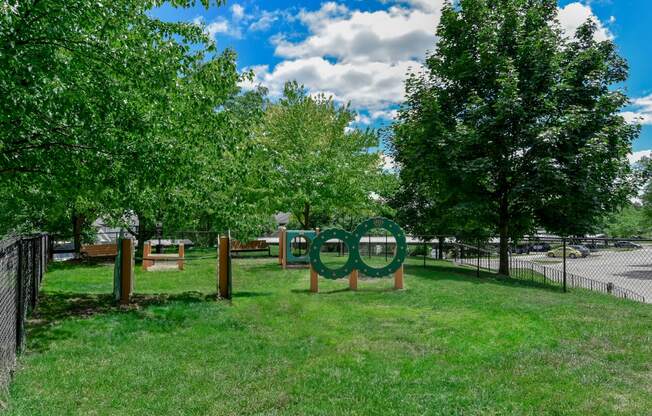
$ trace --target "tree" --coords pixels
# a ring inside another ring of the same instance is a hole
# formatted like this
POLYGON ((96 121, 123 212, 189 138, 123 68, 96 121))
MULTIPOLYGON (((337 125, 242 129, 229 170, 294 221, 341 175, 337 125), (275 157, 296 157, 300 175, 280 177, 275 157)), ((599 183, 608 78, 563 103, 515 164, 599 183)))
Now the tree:
MULTIPOLYGON (((145 230, 158 221, 165 221, 174 227, 191 224, 210 206, 213 212, 242 214, 247 206, 233 202, 237 185, 246 183, 242 174, 253 166, 246 163, 251 150, 242 116, 232 111, 223 111, 240 93, 237 83, 244 78, 236 71, 235 52, 227 50, 217 55, 214 43, 199 25, 165 22, 151 16, 150 9, 161 4, 156 0, 112 0, 101 2, 58 0, 5 1, 0 7, 0 167, 0 231, 61 228, 61 217, 73 218, 79 230, 99 216, 107 215, 117 221, 126 214, 137 213, 145 230)), ((236 215, 230 223, 214 221, 211 227, 242 226, 252 228, 247 215, 236 215)), ((172 0, 172 6, 187 7, 199 2, 194 0, 172 0)), ((223 2, 202 0, 205 7, 223 2)))
POLYGON ((310 97, 304 89, 294 82, 285 84, 284 95, 278 103, 269 105, 257 136, 263 154, 267 161, 265 173, 271 194, 272 207, 279 211, 290 211, 304 229, 316 227, 314 219, 317 214, 332 218, 336 216, 357 215, 373 206, 372 193, 377 187, 381 175, 379 155, 369 149, 378 145, 378 137, 371 131, 348 130, 356 115, 345 106, 339 107, 330 99, 323 96, 310 97))
POLYGON ((598 219, 627 201, 632 191, 628 154, 639 127, 627 124, 618 113, 628 100, 621 90, 613 87, 627 78, 627 67, 612 41, 594 41, 595 24, 588 20, 571 40, 563 36, 556 20, 557 2, 552 0, 462 0, 456 5, 445 5, 437 32, 439 40, 436 51, 427 58, 423 73, 409 75, 406 85, 407 100, 399 115, 392 142, 393 153, 399 167, 403 190, 416 190, 426 205, 401 206, 401 210, 412 209, 429 218, 435 215, 455 216, 454 226, 469 228, 469 218, 500 237, 500 273, 509 275, 508 239, 521 236, 539 226, 564 234, 586 233, 598 219))
POLYGON ((631 203, 620 210, 608 216, 605 222, 604 231, 609 237, 630 238, 634 237, 649 236, 651 228, 650 224, 643 207, 638 204, 631 203))

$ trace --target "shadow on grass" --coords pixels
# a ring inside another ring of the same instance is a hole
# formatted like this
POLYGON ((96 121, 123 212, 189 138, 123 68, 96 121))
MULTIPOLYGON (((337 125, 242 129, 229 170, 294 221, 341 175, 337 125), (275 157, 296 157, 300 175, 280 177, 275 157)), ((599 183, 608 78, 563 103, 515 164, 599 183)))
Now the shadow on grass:
POLYGON ((137 313, 144 308, 164 305, 173 302, 179 302, 188 304, 195 303, 216 301, 216 294, 207 295, 199 292, 186 292, 178 294, 133 294, 131 305, 121 306, 116 303, 112 294, 100 294, 57 292, 45 292, 40 295, 38 306, 27 320, 27 339, 30 351, 45 351, 51 342, 76 336, 57 328, 57 324, 68 319, 87 318, 100 315, 125 313, 130 314, 137 313))
POLYGON ((555 292, 561 292, 561 287, 553 283, 546 283, 539 281, 508 277, 485 271, 480 271, 479 278, 475 269, 463 267, 451 264, 438 264, 429 264, 425 266, 415 265, 405 265, 405 273, 425 279, 438 280, 451 280, 462 281, 477 284, 491 284, 503 286, 515 286, 535 288, 555 292))
POLYGON ((55 271, 62 270, 66 270, 103 268, 110 264, 103 262, 87 261, 79 260, 70 260, 68 261, 60 261, 49 263, 47 271, 49 273, 55 271))
MULTIPOLYGON (((479 278, 475 269, 471 268, 463 267, 443 262, 435 264, 430 263, 425 266, 421 265, 409 264, 404 265, 406 274, 426 280, 451 281, 461 281, 479 285, 485 284, 514 287, 514 286, 534 288, 554 292, 561 292, 561 286, 551 282, 546 283, 541 281, 512 278, 481 270, 479 278)), ((367 292, 374 293, 395 291, 394 287, 376 287, 362 286, 357 289, 357 292, 367 292)), ((349 287, 329 290, 320 289, 319 294, 335 294, 350 291, 349 287)), ((310 294, 311 292, 307 289, 292 289, 290 292, 300 294, 310 294)), ((269 265, 262 265, 254 267, 261 270, 269 270, 269 265)), ((374 278, 360 278, 361 282, 377 280, 374 278)), ((391 275, 386 277, 391 280, 391 275)), ((347 279, 339 279, 343 282, 347 279)))
POLYGON ((320 289, 318 293, 314 293, 312 292, 308 289, 292 289, 291 291, 292 293, 301 294, 306 294, 310 295, 315 294, 325 295, 332 294, 336 294, 345 292, 349 292, 351 290, 347 287, 343 288, 327 290, 320 289))
POLYGON ((253 292, 241 291, 239 292, 233 292, 233 298, 246 298, 265 297, 270 296, 273 294, 270 292, 253 292))

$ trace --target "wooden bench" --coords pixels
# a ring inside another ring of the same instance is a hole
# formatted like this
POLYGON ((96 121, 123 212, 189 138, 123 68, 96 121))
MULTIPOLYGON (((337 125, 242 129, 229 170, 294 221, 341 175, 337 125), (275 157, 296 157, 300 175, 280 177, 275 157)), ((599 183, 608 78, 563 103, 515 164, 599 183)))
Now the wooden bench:
POLYGON ((240 242, 236 240, 232 240, 231 245, 231 252, 236 254, 240 252, 267 252, 269 257, 271 254, 271 249, 269 245, 266 241, 262 240, 256 240, 245 243, 240 242))
POLYGON ((93 258, 115 258, 117 255, 117 243, 110 243, 108 244, 104 244, 82 245, 80 252, 81 257, 86 259, 93 258))
POLYGON ((143 248, 143 260, 142 265, 143 271, 148 271, 148 269, 156 265, 156 261, 165 264, 169 262, 176 262, 178 270, 183 271, 185 264, 185 251, 184 244, 180 243, 178 247, 178 253, 164 254, 151 254, 151 242, 146 242, 143 248))

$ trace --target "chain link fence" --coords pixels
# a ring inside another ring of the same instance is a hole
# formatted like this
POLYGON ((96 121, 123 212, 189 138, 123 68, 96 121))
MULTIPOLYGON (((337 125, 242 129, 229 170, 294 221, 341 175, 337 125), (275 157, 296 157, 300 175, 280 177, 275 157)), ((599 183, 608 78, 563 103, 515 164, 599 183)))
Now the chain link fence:
MULTIPOLYGON (((622 298, 643 302, 652 303, 652 240, 629 240, 598 238, 548 238, 526 238, 510 242, 509 249, 509 263, 510 277, 523 280, 529 280, 560 287, 564 291, 576 288, 600 292, 622 298)), ((452 256, 455 263, 475 268, 498 273, 499 267, 499 244, 496 239, 472 244, 455 242, 452 256)))
POLYGON ((0 354, 0 386, 6 387, 16 363, 16 354, 21 351, 25 340, 25 320, 28 315, 36 306, 40 286, 48 261, 48 236, 43 234, 11 238, 0 241, 0 337, 1 341, 0 354))

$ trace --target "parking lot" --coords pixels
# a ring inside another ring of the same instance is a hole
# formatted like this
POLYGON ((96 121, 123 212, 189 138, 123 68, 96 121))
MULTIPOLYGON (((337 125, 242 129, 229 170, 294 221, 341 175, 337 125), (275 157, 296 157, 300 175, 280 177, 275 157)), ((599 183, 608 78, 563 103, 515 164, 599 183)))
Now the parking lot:
MULTIPOLYGON (((583 258, 568 258, 566 264, 568 273, 608 283, 610 282, 617 286, 630 290, 644 296, 647 303, 652 303, 652 247, 645 247, 637 250, 628 250, 608 249, 591 252, 590 256, 583 258)), ((535 253, 527 255, 520 255, 516 258, 541 264, 551 268, 562 270, 562 258, 548 258, 545 253, 535 253)))

